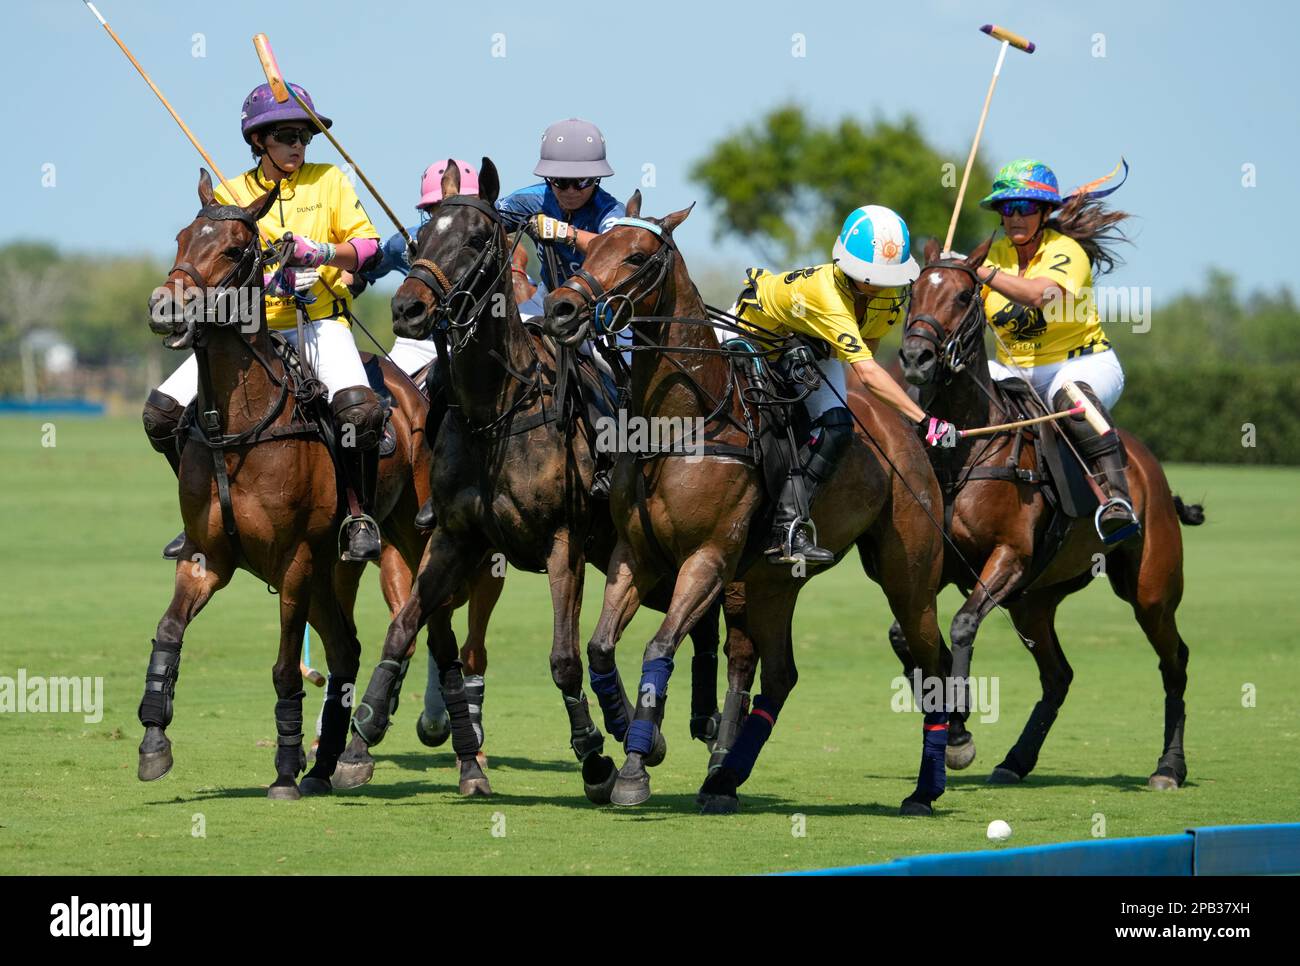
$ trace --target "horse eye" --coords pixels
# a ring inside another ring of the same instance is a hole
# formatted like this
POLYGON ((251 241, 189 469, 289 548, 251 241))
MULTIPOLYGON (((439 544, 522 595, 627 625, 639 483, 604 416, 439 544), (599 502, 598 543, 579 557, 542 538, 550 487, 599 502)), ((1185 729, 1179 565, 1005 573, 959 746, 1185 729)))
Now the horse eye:
POLYGON ((648 256, 641 252, 635 252, 627 257, 626 261, 631 264, 639 266, 644 264, 647 260, 648 256))
POLYGON ((243 256, 243 249, 233 246, 228 248, 224 251, 224 255, 228 258, 234 261, 240 260, 243 256))
POLYGON ((960 304, 966 305, 970 304, 973 294, 970 290, 964 290, 956 297, 960 304))

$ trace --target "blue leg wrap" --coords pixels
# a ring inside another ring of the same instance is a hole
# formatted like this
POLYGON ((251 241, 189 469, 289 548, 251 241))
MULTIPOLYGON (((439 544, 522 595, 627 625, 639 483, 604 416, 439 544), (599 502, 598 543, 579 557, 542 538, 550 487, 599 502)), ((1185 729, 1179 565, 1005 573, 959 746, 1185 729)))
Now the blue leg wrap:
POLYGON ((638 691, 635 719, 628 728, 626 746, 628 752, 636 752, 646 756, 653 749, 655 729, 662 718, 663 707, 667 696, 667 685, 673 669, 673 660, 669 657, 662 657, 643 662, 643 672, 638 691))
POLYGON ((754 698, 752 710, 745 720, 735 742, 723 761, 723 766, 737 774, 737 785, 742 784, 749 776, 763 746, 770 736, 777 718, 777 711, 766 697, 761 694, 754 698))
POLYGON ((947 744, 949 715, 945 712, 927 712, 925 716, 923 751, 916 792, 913 797, 928 803, 940 797, 945 789, 946 779, 945 753, 947 744))
POLYGON ((606 731, 618 742, 623 742, 627 734, 629 725, 621 682, 617 667, 606 673, 599 673, 593 668, 589 669, 590 682, 602 711, 606 731))

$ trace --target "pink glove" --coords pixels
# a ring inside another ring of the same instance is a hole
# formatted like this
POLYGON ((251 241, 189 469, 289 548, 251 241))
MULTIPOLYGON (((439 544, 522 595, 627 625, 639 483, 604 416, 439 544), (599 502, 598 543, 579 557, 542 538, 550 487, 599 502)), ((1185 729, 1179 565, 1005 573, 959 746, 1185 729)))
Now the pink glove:
POLYGON ((939 446, 950 446, 955 445, 956 435, 956 429, 952 424, 944 420, 933 417, 923 417, 919 424, 925 431, 925 439, 927 444, 932 447, 939 446), (945 442, 950 433, 952 437, 952 442, 945 442))
POLYGON ((336 248, 334 244, 326 242, 317 242, 302 235, 294 235, 294 250, 289 258, 289 266, 318 267, 332 261, 335 256, 336 248))

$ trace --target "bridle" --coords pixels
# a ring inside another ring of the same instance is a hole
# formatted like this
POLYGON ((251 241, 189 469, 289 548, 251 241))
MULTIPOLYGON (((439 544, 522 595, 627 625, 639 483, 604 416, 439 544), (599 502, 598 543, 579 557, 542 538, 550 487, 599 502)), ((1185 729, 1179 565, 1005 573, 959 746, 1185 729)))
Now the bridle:
POLYGON ((620 332, 633 322, 636 304, 657 290, 658 298, 650 315, 658 316, 664 293, 663 283, 672 271, 676 245, 670 233, 654 222, 634 217, 623 217, 613 221, 611 225, 634 227, 650 232, 658 239, 659 245, 655 252, 631 274, 607 289, 587 269, 579 267, 559 288, 571 290, 582 299, 584 311, 590 313, 596 335, 620 332), (580 280, 582 287, 575 283, 580 280))
POLYGON ((928 314, 918 314, 910 317, 903 334, 903 339, 916 338, 928 343, 934 348, 944 383, 949 382, 953 375, 962 372, 975 357, 983 336, 984 311, 982 299, 979 294, 982 284, 974 270, 963 261, 948 260, 933 263, 924 267, 919 274, 942 269, 955 270, 965 273, 972 283, 970 304, 962 318, 950 334, 937 318, 928 314))
POLYGON ((432 258, 419 258, 412 261, 407 277, 415 279, 430 289, 436 299, 432 312, 435 330, 460 334, 449 339, 451 352, 457 351, 472 335, 487 303, 496 293, 501 280, 511 263, 510 257, 505 257, 505 227, 500 214, 495 207, 477 196, 469 195, 454 195, 442 200, 434 210, 433 216, 449 207, 469 207, 481 213, 491 221, 494 227, 487 244, 480 250, 471 264, 452 282, 444 270, 432 258))

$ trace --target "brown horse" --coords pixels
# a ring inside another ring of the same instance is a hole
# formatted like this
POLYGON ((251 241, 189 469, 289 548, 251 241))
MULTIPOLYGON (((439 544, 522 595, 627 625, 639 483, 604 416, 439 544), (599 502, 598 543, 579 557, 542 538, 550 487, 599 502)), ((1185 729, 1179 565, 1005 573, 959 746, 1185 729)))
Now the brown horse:
MULTIPOLYGON (((201 171, 198 192, 202 208, 193 223, 179 233, 176 266, 150 300, 151 326, 169 348, 196 351, 201 372, 196 425, 185 445, 177 475, 187 543, 177 563, 173 598, 157 627, 139 717, 146 730, 140 749, 139 778, 148 781, 163 777, 174 765, 168 736, 184 629, 241 566, 278 593, 281 619, 279 654, 271 672, 276 692, 277 776, 268 793, 272 799, 327 793, 344 740, 360 650, 352 614, 363 564, 338 560, 339 494, 334 463, 298 398, 305 384, 287 370, 266 327, 262 290, 263 254, 256 223, 275 200, 278 188, 244 207, 217 204, 207 171, 201 171), (299 788, 294 778, 303 770, 301 646, 308 621, 323 641, 330 671, 317 761, 299 788), (228 493, 229 519, 222 505, 221 491, 228 493)), ((425 494, 430 455, 421 434, 427 403, 415 385, 390 363, 381 366, 392 398, 396 452, 382 460, 375 512, 384 541, 380 564, 384 594, 395 611, 404 601, 428 537, 412 521, 425 494)))
MULTIPOLYGON (((554 613, 550 668, 568 715, 572 748, 581 766, 586 794, 592 801, 606 802, 616 775, 612 759, 602 754, 605 734, 593 723, 583 688, 577 629, 586 562, 603 567, 614 544, 612 524, 604 503, 589 497, 595 454, 592 441, 560 403, 557 385, 560 361, 551 346, 523 326, 511 291, 511 250, 502 216, 493 206, 501 186, 492 160, 483 158, 477 196, 460 195, 459 166, 449 163, 442 185, 443 197, 419 233, 417 259, 392 300, 394 331, 406 338, 443 340, 438 350, 450 409, 435 439, 430 486, 438 523, 419 569, 412 595, 390 624, 381 660, 356 711, 344 765, 383 738, 402 671, 401 660, 422 626, 429 624, 429 645, 439 667, 460 771, 461 794, 490 795, 491 787, 476 754, 479 742, 468 720, 467 701, 446 598, 485 560, 497 556, 515 568, 548 574, 554 613)), ((716 668, 717 609, 694 636, 697 654, 716 668)), ((615 705, 603 705, 607 724, 631 718, 625 697, 615 705)), ((708 678, 708 718, 716 705, 713 679, 708 678)))
MULTIPOLYGON (((1114 592, 1128 603, 1158 656, 1165 693, 1164 745, 1149 787, 1166 790, 1182 785, 1187 773, 1183 746, 1188 650, 1177 629, 1175 615, 1183 591, 1181 523, 1196 525, 1204 521, 1201 507, 1184 505, 1172 492, 1159 463, 1137 437, 1119 430, 1128 458, 1133 505, 1142 524, 1142 538, 1106 549, 1089 519, 1072 520, 1054 555, 1041 548, 1053 514, 1035 477, 1038 464, 1038 437, 1025 431, 962 439, 954 446, 930 451, 951 517, 951 535, 959 554, 949 554, 943 582, 956 584, 968 598, 952 621, 953 675, 960 693, 968 677, 975 635, 986 614, 1004 602, 1037 663, 1043 690, 1018 741, 988 780, 994 784, 1018 783, 1034 768, 1044 741, 1067 694, 1073 676, 1053 624, 1059 602, 1092 581, 1101 559, 1114 592)), ((963 426, 992 425, 1014 420, 1011 401, 990 377, 984 341, 985 314, 974 269, 982 264, 990 245, 987 241, 967 258, 939 261, 939 246, 933 240, 925 246, 926 265, 914 288, 901 350, 903 373, 922 405, 963 426)), ((963 724, 968 711, 955 712, 949 738, 949 767, 966 767, 974 757, 974 745, 963 724)), ((889 635, 906 668, 911 669, 896 628, 889 635)))
MULTIPOLYGON (((773 566, 758 553, 766 530, 763 478, 751 454, 754 415, 737 386, 737 372, 706 320, 709 316, 671 235, 690 213, 688 208, 658 220, 640 218, 639 191, 627 203, 628 218, 589 243, 583 272, 548 296, 546 329, 568 343, 584 338, 595 320, 612 314, 616 325, 630 317, 636 341, 631 388, 632 416, 663 426, 707 426, 695 439, 697 459, 670 458, 662 452, 622 452, 614 472, 611 505, 620 536, 610 564, 602 613, 589 647, 593 668, 611 665, 613 648, 646 594, 667 583, 673 587, 667 617, 646 647, 636 715, 627 742, 628 754, 613 792, 614 803, 633 806, 650 798, 648 756, 660 726, 673 656, 683 637, 732 580, 743 579, 746 627, 760 661, 762 690, 723 761, 704 782, 698 799, 705 813, 736 811, 738 786, 745 781, 796 680, 791 625, 797 597, 809 576, 802 566, 773 566)), ((925 511, 940 506, 939 488, 917 437, 891 409, 859 399, 850 402, 860 430, 812 507, 819 543, 840 557, 856 546, 865 571, 882 586, 915 661, 933 679, 941 678, 946 652, 937 624, 935 599, 942 563, 942 533, 925 511)), ((926 714, 921 768, 916 789, 903 803, 902 814, 929 814, 944 785, 945 709, 926 714)))

